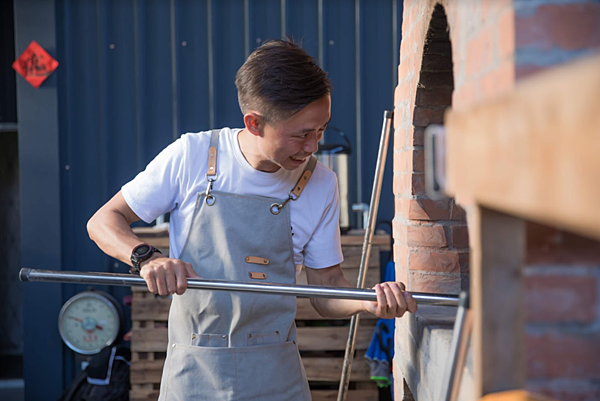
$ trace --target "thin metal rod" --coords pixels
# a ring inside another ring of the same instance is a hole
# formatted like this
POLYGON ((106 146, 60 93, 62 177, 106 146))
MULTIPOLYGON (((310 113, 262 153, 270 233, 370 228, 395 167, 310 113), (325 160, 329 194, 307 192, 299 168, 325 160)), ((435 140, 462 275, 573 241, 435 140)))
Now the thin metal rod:
MULTIPOLYGON (((303 297, 348 299, 376 301, 375 291, 370 289, 364 289, 318 286, 263 283, 236 282, 221 280, 195 279, 188 279, 188 289, 249 292, 285 295, 303 297)), ((56 271, 22 268, 19 275, 20 280, 24 282, 48 282, 121 286, 136 286, 147 287, 143 277, 129 274, 66 271, 56 271)), ((412 294, 418 303, 442 306, 455 306, 459 303, 457 296, 437 294, 412 294)))
POLYGON ((453 336, 451 344, 450 359, 446 367, 442 391, 442 395, 439 399, 442 401, 457 401, 466 357, 472 331, 472 321, 469 309, 469 295, 465 292, 461 292, 459 300, 459 306, 453 332, 453 336))
MULTIPOLYGON (((364 287, 365 279, 368 268, 368 261, 370 257, 371 245, 375 227, 384 172, 393 116, 393 111, 385 111, 378 156, 375 173, 375 178, 373 184, 370 208, 369 209, 369 225, 366 227, 360 266, 357 283, 357 288, 364 287)), ((346 401, 355 346, 356 336, 360 319, 358 315, 354 315, 351 319, 348 338, 343 365, 337 401, 346 401)))

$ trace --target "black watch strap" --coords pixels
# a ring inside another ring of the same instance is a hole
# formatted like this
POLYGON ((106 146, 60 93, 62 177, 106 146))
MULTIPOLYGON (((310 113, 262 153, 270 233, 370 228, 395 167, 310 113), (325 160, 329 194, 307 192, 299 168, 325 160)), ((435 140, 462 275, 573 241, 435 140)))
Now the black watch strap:
POLYGON ((130 259, 132 263, 132 266, 129 273, 140 275, 141 267, 140 269, 140 264, 145 261, 151 258, 155 252, 162 253, 159 249, 151 245, 143 243, 136 246, 132 251, 130 259))

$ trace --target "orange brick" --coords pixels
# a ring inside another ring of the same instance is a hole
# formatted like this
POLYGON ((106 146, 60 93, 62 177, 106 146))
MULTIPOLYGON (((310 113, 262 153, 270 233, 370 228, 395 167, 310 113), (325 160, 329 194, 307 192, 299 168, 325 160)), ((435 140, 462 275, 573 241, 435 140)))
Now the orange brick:
POLYGON ((412 172, 411 163, 412 165, 412 150, 402 150, 399 155, 399 162, 397 166, 395 164, 394 169, 394 171, 405 172, 412 172))
POLYGON ((515 22, 516 40, 516 49, 536 47, 535 48, 548 50, 557 47, 564 50, 576 50, 600 47, 600 41, 600 5, 596 2, 581 2, 579 3, 557 4, 547 4, 538 6, 533 14, 521 15, 517 14, 515 22))
MULTIPOLYGON (((394 141, 394 154, 407 146, 408 138, 411 136, 410 133, 413 127, 405 124, 404 125, 397 127, 394 134, 394 138, 393 143, 394 141)), ((393 171, 396 171, 395 167, 393 171)))
POLYGON ((407 218, 413 220, 435 221, 438 220, 448 220, 450 216, 450 199, 446 198, 446 199, 437 200, 425 199, 403 199, 401 205, 401 214, 407 218))
POLYGON ((395 264, 396 280, 402 282, 406 284, 408 280, 408 270, 409 272, 408 263, 408 257, 407 248, 404 246, 397 246, 396 249, 396 254, 400 256, 395 257, 395 264))
POLYGON ((408 265, 411 271, 426 271, 435 272, 456 273, 460 273, 459 254, 454 251, 434 251, 422 249, 418 249, 409 253, 409 260, 408 265))
POLYGON ((526 264, 573 264, 593 266, 598 266, 598 261, 600 261, 600 242, 573 234, 559 230, 555 228, 529 222, 527 224, 527 247, 526 264))
POLYGON ((575 276, 561 275, 528 275, 525 279, 525 298, 527 322, 562 323, 593 323, 598 317, 598 279, 592 275, 575 276))
POLYGON ((409 174, 403 173, 397 172, 399 173, 394 173, 393 180, 393 193, 396 195, 409 195, 409 181, 410 179, 409 174))
POLYGON ((453 199, 452 203, 451 212, 451 220, 456 221, 462 221, 466 220, 466 214, 463 208, 456 204, 453 199))
POLYGON ((445 294, 458 294, 461 289, 461 279, 459 275, 441 274, 432 274, 416 271, 410 271, 408 279, 408 291, 445 294))
POLYGON ((442 248, 448 246, 448 241, 446 237, 446 234, 442 226, 427 226, 420 225, 416 226, 407 226, 406 231, 406 240, 405 244, 412 247, 431 247, 442 248))
POLYGON ((551 333, 535 334, 529 333, 526 337, 527 363, 527 379, 570 378, 600 378, 600 332, 593 332, 588 334, 582 333, 555 332, 551 333))

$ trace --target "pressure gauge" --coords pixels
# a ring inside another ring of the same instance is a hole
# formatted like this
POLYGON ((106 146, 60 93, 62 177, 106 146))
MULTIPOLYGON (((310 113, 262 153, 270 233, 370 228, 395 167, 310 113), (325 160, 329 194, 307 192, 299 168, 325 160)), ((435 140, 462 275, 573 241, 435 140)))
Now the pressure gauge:
POLYGON ((60 335, 67 346, 76 352, 85 355, 92 355, 100 352, 104 347, 112 345, 116 340, 121 330, 122 320, 122 311, 119 305, 113 297, 106 293, 92 290, 80 293, 69 299, 60 310, 58 323, 60 335))

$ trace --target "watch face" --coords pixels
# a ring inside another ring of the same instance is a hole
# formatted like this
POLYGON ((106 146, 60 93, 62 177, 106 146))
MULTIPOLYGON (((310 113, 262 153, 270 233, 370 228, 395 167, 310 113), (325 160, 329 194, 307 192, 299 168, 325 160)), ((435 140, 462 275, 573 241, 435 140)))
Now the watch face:
POLYGON ((136 247, 133 252, 135 256, 140 257, 142 257, 147 254, 150 250, 151 249, 149 245, 143 244, 136 247))

